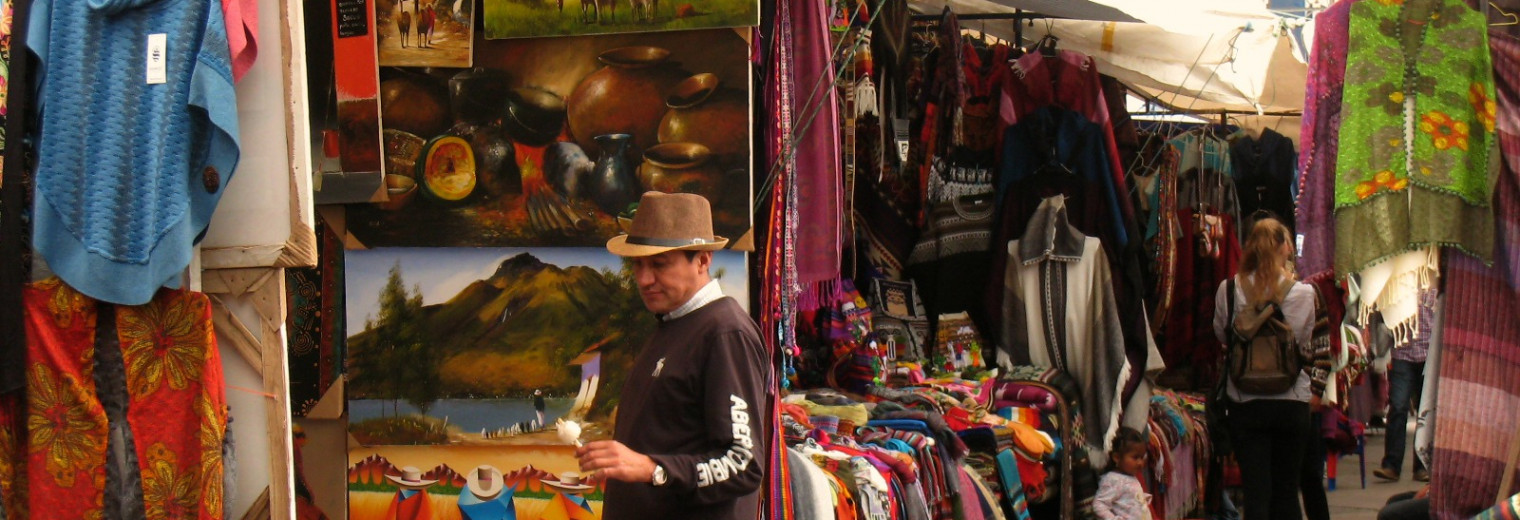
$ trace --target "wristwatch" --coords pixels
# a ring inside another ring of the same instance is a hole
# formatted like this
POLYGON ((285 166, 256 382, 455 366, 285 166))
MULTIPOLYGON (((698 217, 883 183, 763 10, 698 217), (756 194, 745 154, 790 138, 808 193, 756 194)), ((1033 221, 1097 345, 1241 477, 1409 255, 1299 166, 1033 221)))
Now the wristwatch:
POLYGON ((664 468, 657 464, 653 470, 651 483, 655 486, 662 486, 666 484, 668 480, 667 474, 664 468))

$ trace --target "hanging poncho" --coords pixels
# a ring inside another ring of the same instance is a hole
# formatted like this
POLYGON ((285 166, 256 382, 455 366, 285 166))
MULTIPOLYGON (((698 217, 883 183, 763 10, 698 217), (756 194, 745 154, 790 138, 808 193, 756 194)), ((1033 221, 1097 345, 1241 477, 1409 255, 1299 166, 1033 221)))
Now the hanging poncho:
POLYGON ((1336 227, 1335 268, 1342 275, 1358 272, 1394 256, 1429 246, 1452 246, 1484 259, 1491 256, 1494 230, 1489 198, 1498 156, 1496 150, 1494 89, 1484 17, 1458 0, 1370 0, 1357 3, 1351 8, 1348 57, 1335 188, 1336 227))

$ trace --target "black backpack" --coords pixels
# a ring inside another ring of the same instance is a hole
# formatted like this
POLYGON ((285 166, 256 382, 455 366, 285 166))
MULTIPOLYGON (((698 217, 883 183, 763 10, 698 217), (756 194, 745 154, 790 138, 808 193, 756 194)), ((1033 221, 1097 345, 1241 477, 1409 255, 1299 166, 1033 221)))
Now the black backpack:
POLYGON ((1298 379, 1302 366, 1293 330, 1287 323, 1281 308, 1282 303, 1294 285, 1293 280, 1284 280, 1272 299, 1257 306, 1244 308, 1237 317, 1235 310, 1235 277, 1228 279, 1229 304, 1227 374, 1238 390, 1253 394, 1277 394, 1290 390, 1298 379))

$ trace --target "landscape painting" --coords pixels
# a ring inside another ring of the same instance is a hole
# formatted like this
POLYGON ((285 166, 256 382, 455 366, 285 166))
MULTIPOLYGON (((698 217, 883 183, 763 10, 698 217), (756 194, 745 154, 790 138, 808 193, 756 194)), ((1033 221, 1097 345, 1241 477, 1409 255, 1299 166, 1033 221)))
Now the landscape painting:
POLYGON ((414 67, 445 67, 462 68, 471 66, 473 35, 473 0, 375 0, 379 64, 383 66, 414 67))
MULTIPOLYGON (((625 261, 599 248, 390 248, 347 252, 345 259, 347 302, 346 378, 350 435, 362 445, 561 445, 610 437, 612 420, 626 373, 657 323, 642 303, 625 261), (561 419, 576 423, 564 428, 561 419), (572 428, 581 432, 566 439, 572 428)), ((741 252, 716 252, 711 272, 727 295, 747 306, 747 260, 741 252)))
POLYGON ((348 519, 356 520, 428 519, 433 520, 597 520, 601 518, 605 484, 599 475, 584 475, 578 472, 572 447, 564 446, 525 446, 505 448, 471 447, 421 447, 389 446, 380 448, 352 447, 348 455, 348 519))
POLYGON ((354 205, 347 208, 347 244, 354 248, 403 247, 599 246, 626 229, 641 194, 647 191, 697 193, 711 202, 716 235, 737 240, 751 228, 751 104, 748 29, 712 30, 504 40, 477 40, 473 70, 381 68, 380 94, 388 199, 383 203, 354 205))
POLYGON ((758 0, 587 0, 484 0, 486 38, 491 39, 666 31, 690 29, 748 27, 759 25, 758 0))

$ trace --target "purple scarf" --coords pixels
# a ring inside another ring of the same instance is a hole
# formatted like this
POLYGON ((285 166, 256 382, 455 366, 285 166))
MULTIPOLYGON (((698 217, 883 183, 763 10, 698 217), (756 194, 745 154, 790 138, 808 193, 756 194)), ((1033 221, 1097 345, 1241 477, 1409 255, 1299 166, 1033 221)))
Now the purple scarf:
POLYGON ((1298 271, 1306 276, 1333 269, 1335 236, 1333 203, 1341 108, 1348 47, 1349 17, 1351 5, 1360 0, 1341 0, 1315 17, 1314 41, 1310 58, 1300 141, 1299 167, 1301 174, 1296 213, 1297 232, 1305 236, 1298 271))

